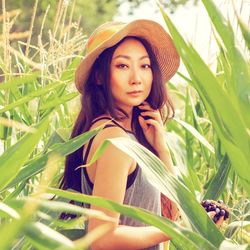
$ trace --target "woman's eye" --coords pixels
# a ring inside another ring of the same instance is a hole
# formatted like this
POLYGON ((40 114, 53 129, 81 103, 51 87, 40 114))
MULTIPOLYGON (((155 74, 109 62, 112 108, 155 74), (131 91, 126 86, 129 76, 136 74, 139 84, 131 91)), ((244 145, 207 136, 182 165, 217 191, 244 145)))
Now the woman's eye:
POLYGON ((126 69, 128 66, 125 64, 119 64, 117 65, 116 66, 116 67, 122 69, 126 69))
POLYGON ((149 64, 144 64, 143 63, 142 68, 147 69, 151 69, 151 65, 149 64))

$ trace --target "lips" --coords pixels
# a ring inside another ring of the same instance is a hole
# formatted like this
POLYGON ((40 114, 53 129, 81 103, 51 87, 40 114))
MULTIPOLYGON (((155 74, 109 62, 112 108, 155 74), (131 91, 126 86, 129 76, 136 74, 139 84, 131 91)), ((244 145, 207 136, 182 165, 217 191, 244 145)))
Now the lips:
POLYGON ((142 93, 142 90, 134 90, 136 91, 127 92, 127 94, 138 94, 142 93))

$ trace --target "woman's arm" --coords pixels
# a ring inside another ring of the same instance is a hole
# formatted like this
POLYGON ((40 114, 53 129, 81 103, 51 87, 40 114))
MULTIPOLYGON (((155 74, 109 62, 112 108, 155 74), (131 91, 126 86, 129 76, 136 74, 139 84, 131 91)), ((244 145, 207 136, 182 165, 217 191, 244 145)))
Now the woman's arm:
POLYGON ((116 228, 115 230, 101 238, 97 242, 92 245, 93 250, 99 249, 104 250, 130 250, 145 249, 165 241, 170 240, 170 238, 157 228, 152 226, 144 227, 136 227, 121 225, 116 228))
POLYGON ((177 170, 174 166, 172 160, 170 152, 167 146, 166 145, 164 149, 163 147, 160 151, 157 152, 160 159, 164 164, 168 172, 169 172, 175 176, 179 175, 178 174, 177 170))
POLYGON ((149 143, 156 151, 158 155, 158 156, 164 164, 167 170, 171 173, 175 175, 177 174, 172 161, 169 149, 168 148, 166 141, 165 131, 162 119, 159 110, 155 110, 151 108, 149 104, 147 102, 143 102, 142 104, 138 106, 140 108, 141 112, 139 118, 139 122, 146 138, 149 143), (148 117, 145 120, 144 117, 148 117))
MULTIPOLYGON (((122 204, 124 199, 126 188, 127 179, 130 169, 134 162, 134 160, 126 154, 121 151, 114 146, 110 144, 105 150, 97 162, 94 184, 93 193, 94 196, 99 196, 122 204)), ((156 228, 152 227, 132 227, 119 225, 119 213, 112 212, 100 207, 95 206, 91 206, 92 209, 96 209, 104 212, 115 219, 117 223, 107 222, 113 225, 113 229, 95 242, 91 246, 93 250, 100 249, 105 249, 109 250, 116 249, 123 249, 130 250, 147 248, 158 244, 169 239, 166 235, 156 228)), ((119 128, 109 128, 100 132, 95 139, 99 145, 104 140, 108 138, 126 136, 126 133, 119 128)), ((94 218, 89 219, 88 231, 91 231, 100 225, 108 223, 94 218)))

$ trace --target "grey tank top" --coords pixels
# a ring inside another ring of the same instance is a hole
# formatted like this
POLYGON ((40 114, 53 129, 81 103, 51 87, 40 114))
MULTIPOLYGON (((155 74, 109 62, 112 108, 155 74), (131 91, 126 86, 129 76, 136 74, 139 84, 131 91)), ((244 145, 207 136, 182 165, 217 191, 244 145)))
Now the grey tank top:
MULTIPOLYGON (((128 176, 127 185, 124 200, 124 204, 133 206, 145 209, 158 215, 161 215, 160 192, 152 185, 151 185, 146 176, 139 166, 137 163, 136 169, 128 176)), ((93 184, 90 180, 87 173, 86 168, 81 168, 81 189, 83 194, 92 195, 93 184)), ((119 225, 136 226, 134 227, 148 226, 142 222, 132 218, 122 215, 120 215, 119 225)), ((129 135, 131 139, 136 140, 135 136, 130 132, 126 130, 122 127, 116 122, 108 117, 101 117, 93 122, 92 124, 97 121, 102 119, 106 119, 110 120, 115 124, 107 124, 104 128, 112 127, 117 126, 122 128, 129 135)), ((89 141, 86 151, 85 155, 83 159, 83 164, 86 164, 87 159, 94 137, 89 141)), ((158 250, 162 249, 162 244, 161 244, 145 249, 148 250, 158 250)), ((91 206, 88 204, 83 204, 83 206, 88 208, 91 206)))

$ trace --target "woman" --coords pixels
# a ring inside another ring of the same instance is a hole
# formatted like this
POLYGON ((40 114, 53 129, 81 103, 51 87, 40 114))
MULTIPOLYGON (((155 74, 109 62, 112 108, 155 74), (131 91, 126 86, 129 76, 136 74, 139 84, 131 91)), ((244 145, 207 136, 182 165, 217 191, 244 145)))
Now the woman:
MULTIPOLYGON (((76 87, 82 95, 82 106, 72 133, 72 137, 99 126, 104 123, 108 124, 91 140, 86 145, 67 157, 65 171, 61 186, 64 190, 70 188, 83 193, 102 197, 121 203, 144 208, 157 214, 161 215, 160 198, 160 192, 151 185, 142 171, 133 159, 112 145, 109 145, 99 159, 88 168, 78 168, 78 166, 89 162, 98 146, 107 139, 119 137, 124 137, 136 140, 159 157, 166 166, 166 170, 174 174, 174 169, 165 139, 163 122, 175 114, 164 85, 177 71, 179 64, 179 57, 170 37, 158 23, 147 20, 137 20, 127 24, 116 22, 111 22, 98 27, 90 37, 86 45, 86 56, 80 64, 76 72, 76 87)), ((111 231, 92 244, 92 249, 160 249, 160 243, 171 239, 158 229, 122 215, 91 205, 91 208, 103 211, 116 220, 111 231)), ((88 224, 88 232, 107 222, 90 217, 88 224)))

